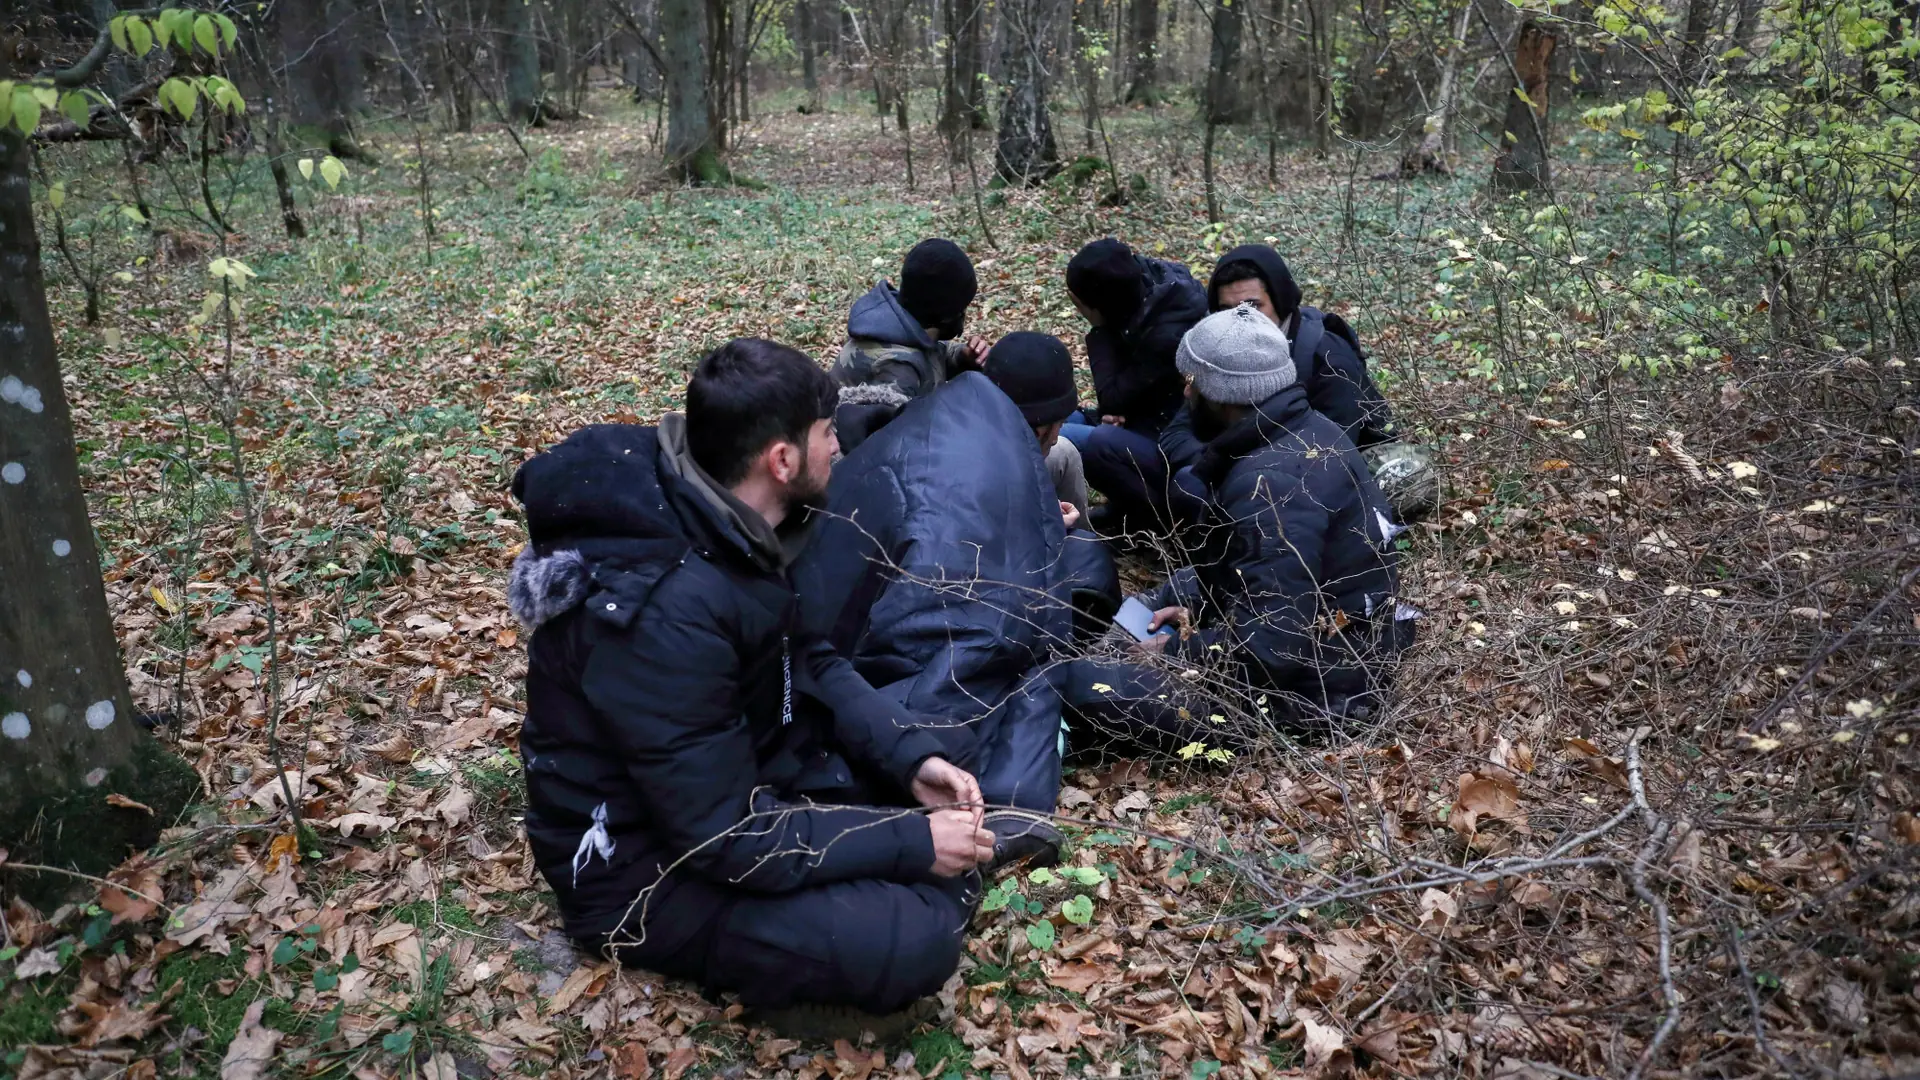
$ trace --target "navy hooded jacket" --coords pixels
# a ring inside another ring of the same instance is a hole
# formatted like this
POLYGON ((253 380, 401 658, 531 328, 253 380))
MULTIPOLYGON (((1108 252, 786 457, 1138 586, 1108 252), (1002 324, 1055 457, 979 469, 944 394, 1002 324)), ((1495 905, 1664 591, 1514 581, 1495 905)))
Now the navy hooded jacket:
MULTIPOLYGON (((1396 438, 1392 411, 1371 378, 1354 332, 1343 318, 1301 304, 1301 294, 1283 258, 1270 245, 1249 243, 1226 252, 1215 266, 1241 261, 1251 263, 1258 271, 1292 345, 1291 353, 1312 407, 1340 427, 1356 447, 1363 448, 1396 438)), ((1209 310, 1219 308, 1218 287, 1208 283, 1207 298, 1209 310)), ((1178 445, 1168 449, 1176 454, 1187 448, 1178 445)))
POLYGON ((926 721, 945 758, 976 774, 988 803, 1052 812, 1061 774, 1057 748, 1061 705, 1049 663, 1072 643, 1066 534, 1044 457, 1030 427, 1010 400, 982 374, 965 372, 934 393, 913 400, 835 466, 826 517, 794 568, 807 632, 826 636, 876 690, 926 721))
POLYGON ((1205 290, 1182 264, 1138 255, 1144 280, 1144 298, 1125 327, 1102 326, 1091 329, 1085 339, 1100 415, 1125 417, 1127 427, 1154 433, 1181 407, 1185 384, 1174 360, 1182 336, 1207 314, 1205 290))
POLYGON ((1398 620, 1398 557, 1388 507, 1359 452, 1336 426, 1310 407, 1305 390, 1296 383, 1255 407, 1255 412, 1213 439, 1192 469, 1181 471, 1180 484, 1204 500, 1204 511, 1190 534, 1199 538, 1195 566, 1206 600, 1202 629, 1171 647, 1174 652, 1196 662, 1227 660, 1242 665, 1252 686, 1297 696, 1323 709, 1377 690, 1380 676, 1407 643, 1411 625, 1398 620))
POLYGON ((600 425, 583 429, 521 467, 512 488, 525 509, 531 540, 515 562, 508 598, 518 619, 530 627, 527 713, 521 737, 528 797, 525 822, 536 863, 554 890, 569 934, 589 944, 617 929, 642 941, 634 958, 671 955, 698 928, 646 917, 666 895, 690 876, 770 894, 853 879, 922 880, 934 857, 927 819, 907 812, 810 806, 804 795, 846 789, 851 763, 887 777, 902 791, 939 742, 898 706, 877 694, 825 642, 802 633, 788 571, 751 542, 674 459, 671 445, 650 426, 600 425), (824 708, 788 709, 810 697, 824 708))

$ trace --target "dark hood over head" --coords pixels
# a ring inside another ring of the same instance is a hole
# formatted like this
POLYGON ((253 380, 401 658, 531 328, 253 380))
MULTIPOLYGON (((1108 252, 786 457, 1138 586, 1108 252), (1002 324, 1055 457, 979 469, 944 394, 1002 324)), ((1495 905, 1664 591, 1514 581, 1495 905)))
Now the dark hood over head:
POLYGON ((510 491, 525 509, 530 539, 534 547, 575 546, 581 541, 684 538, 684 529, 661 484, 658 465, 658 433, 654 427, 603 423, 582 428, 560 443, 525 462, 516 474, 510 491))
POLYGON ((936 348, 937 343, 920 323, 900 303, 897 292, 890 283, 883 281, 854 303, 848 319, 847 332, 851 338, 928 350, 936 348))
MULTIPOLYGON (((1271 246, 1264 244, 1245 244, 1230 250, 1216 262, 1216 269, 1238 261, 1250 262, 1259 271, 1275 309, 1283 320, 1298 309, 1301 301, 1301 292, 1282 256, 1271 246)), ((1219 309, 1218 288, 1210 281, 1208 287, 1208 307, 1214 310, 1219 309)))

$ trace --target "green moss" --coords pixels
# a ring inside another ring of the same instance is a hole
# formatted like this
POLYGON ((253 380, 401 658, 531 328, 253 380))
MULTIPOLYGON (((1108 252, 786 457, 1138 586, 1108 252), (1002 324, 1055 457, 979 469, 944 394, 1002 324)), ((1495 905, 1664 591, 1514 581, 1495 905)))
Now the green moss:
MULTIPOLYGON (((162 828, 171 823, 200 791, 200 779, 192 767, 144 734, 136 737, 127 761, 110 769, 102 783, 28 805, 11 818, 0 815, 0 849, 10 849, 12 863, 42 863, 100 876, 118 864, 132 851, 153 844, 162 828), (134 809, 106 809, 102 801, 107 793, 117 793, 153 809, 151 816, 134 809)), ((13 874, 3 883, 38 908, 48 910, 90 886, 65 876, 13 874)))
MULTIPOLYGON (((66 1008, 68 995, 78 981, 77 965, 69 965, 70 969, 50 978, 45 977, 15 984, 0 992, 0 1047, 9 1050, 33 1044, 46 1044, 60 1041, 55 1026, 56 1017, 66 1008)), ((10 1071, 0 1066, 0 1072, 10 1071)))
POLYGON ((390 912, 395 919, 423 929, 441 925, 457 930, 476 933, 482 930, 469 911, 455 902, 442 901, 437 904, 430 900, 421 900, 393 907, 390 912))
POLYGON ((964 1042, 950 1031, 942 1029, 933 1029, 916 1034, 911 1039, 910 1048, 914 1056, 915 1070, 925 1076, 937 1070, 942 1073, 959 1072, 967 1066, 971 1056, 964 1042))
MULTIPOLYGON (((265 981, 245 976, 245 957, 239 950, 227 956, 198 951, 175 953, 161 963, 155 986, 162 994, 177 984, 180 988, 168 1008, 169 1018, 164 1030, 173 1035, 191 1028, 205 1034, 206 1039, 168 1055, 162 1066, 169 1074, 211 1078, 219 1076, 221 1059, 237 1032, 250 1004, 271 992, 265 981)), ((303 1025, 303 1019, 288 1001, 270 997, 262 1012, 262 1024, 280 1031, 294 1031, 303 1025)))

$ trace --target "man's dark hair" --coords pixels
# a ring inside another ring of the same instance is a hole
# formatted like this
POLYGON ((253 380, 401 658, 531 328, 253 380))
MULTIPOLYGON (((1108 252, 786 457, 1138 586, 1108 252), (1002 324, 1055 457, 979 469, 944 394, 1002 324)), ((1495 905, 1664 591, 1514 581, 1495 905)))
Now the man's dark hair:
POLYGON ((813 423, 832 416, 837 400, 837 386, 829 374, 806 355, 790 347, 763 339, 739 338, 726 343, 703 358, 689 383, 685 410, 688 447, 695 462, 716 481, 730 487, 745 478, 752 460, 773 441, 786 440, 805 449, 813 423))
POLYGON ((1217 297, 1219 292, 1224 286, 1246 280, 1258 281, 1268 296, 1270 301, 1278 305, 1278 298, 1274 297, 1272 287, 1263 271, 1251 261, 1243 260, 1235 260, 1221 266, 1215 270, 1208 282, 1210 297, 1217 297))

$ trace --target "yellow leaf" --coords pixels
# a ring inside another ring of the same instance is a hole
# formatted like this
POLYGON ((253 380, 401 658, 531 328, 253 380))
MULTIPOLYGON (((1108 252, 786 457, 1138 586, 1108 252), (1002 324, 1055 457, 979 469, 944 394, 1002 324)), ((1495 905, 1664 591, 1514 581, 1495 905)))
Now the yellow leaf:
POLYGON ((169 614, 175 614, 179 610, 176 602, 171 599, 164 590, 157 586, 151 586, 150 594, 158 606, 169 614))
POLYGON ((1779 739, 1756 737, 1750 740, 1748 748, 1760 752, 1769 752, 1779 748, 1782 744, 1779 739))
POLYGON ((311 180, 314 169, 314 161, 310 158, 303 158, 298 162, 297 167, 303 178, 307 180, 311 180))
POLYGON ((1107 694, 1110 694, 1114 691, 1112 686, 1103 682, 1094 682, 1091 687, 1094 691, 1107 694))
POLYGON ((1189 760, 1206 751, 1206 745, 1202 742, 1193 742, 1181 748, 1178 753, 1182 759, 1189 760))

